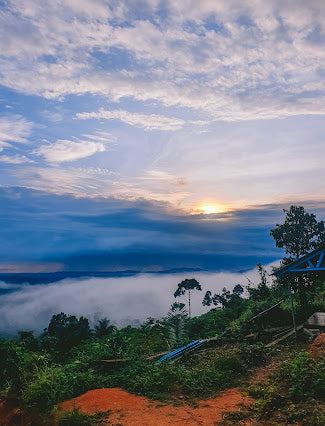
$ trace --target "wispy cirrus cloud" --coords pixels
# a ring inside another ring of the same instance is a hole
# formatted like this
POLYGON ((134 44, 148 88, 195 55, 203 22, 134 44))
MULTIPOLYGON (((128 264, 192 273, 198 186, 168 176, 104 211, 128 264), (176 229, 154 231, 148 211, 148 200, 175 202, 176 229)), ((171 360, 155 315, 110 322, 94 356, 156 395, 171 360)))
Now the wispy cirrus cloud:
POLYGON ((155 114, 146 114, 134 113, 122 110, 111 110, 111 111, 100 108, 98 112, 85 112, 76 114, 76 118, 85 120, 86 119, 96 119, 119 120, 123 122, 132 126, 136 126, 144 129, 149 131, 152 130, 161 130, 170 131, 177 130, 183 127, 185 123, 185 121, 181 119, 172 117, 167 117, 155 114))
POLYGON ((10 155, 12 156, 4 155, 0 155, 0 162, 6 163, 9 164, 19 164, 34 163, 34 161, 27 157, 23 155, 15 154, 17 155, 10 155))
POLYGON ((0 141, 0 152, 3 151, 4 148, 9 147, 10 147, 10 144, 6 143, 7 142, 0 141))
POLYGON ((53 192, 59 194, 74 194, 79 197, 90 197, 99 196, 108 197, 112 196, 119 199, 130 200, 136 200, 143 199, 166 202, 171 205, 178 205, 186 198, 192 197, 185 178, 168 173, 156 171, 150 171, 143 176, 128 176, 117 173, 109 169, 97 167, 63 167, 59 164, 54 164, 50 167, 44 167, 38 166, 26 167, 22 170, 14 170, 13 175, 18 178, 22 185, 35 189, 53 192))
POLYGON ((91 156, 99 152, 104 152, 106 149, 106 144, 112 141, 111 137, 107 135, 104 138, 101 133, 96 141, 96 135, 87 135, 84 139, 66 140, 59 140, 53 143, 50 143, 46 145, 41 145, 38 149, 33 152, 37 155, 42 156, 48 163, 55 163, 70 162, 91 156))
POLYGON ((29 121, 20 115, 10 115, 8 116, 0 117, 0 146, 2 145, 3 147, 8 146, 7 142, 28 143, 28 137, 30 134, 33 127, 33 123, 29 121))

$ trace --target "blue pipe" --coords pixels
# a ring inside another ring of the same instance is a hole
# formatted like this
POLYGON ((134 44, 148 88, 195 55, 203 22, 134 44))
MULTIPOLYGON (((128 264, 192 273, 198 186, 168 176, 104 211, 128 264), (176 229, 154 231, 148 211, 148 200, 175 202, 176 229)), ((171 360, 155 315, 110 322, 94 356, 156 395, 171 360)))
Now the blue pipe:
POLYGON ((208 340, 196 340, 184 346, 173 351, 168 354, 165 355, 158 360, 158 363, 160 363, 166 360, 175 358, 176 357, 181 355, 188 350, 190 350, 201 345, 207 341, 208 340))

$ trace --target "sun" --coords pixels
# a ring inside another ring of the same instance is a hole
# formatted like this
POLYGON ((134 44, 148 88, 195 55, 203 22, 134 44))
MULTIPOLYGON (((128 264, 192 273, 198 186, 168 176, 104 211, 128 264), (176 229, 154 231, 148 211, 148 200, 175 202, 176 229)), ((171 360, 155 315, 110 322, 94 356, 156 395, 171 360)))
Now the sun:
POLYGON ((208 205, 207 206, 203 206, 199 209, 204 213, 207 214, 211 214, 218 213, 218 210, 216 206, 208 205))
POLYGON ((202 204, 198 205, 195 209, 196 212, 205 214, 207 215, 211 214, 215 214, 224 212, 228 210, 227 206, 220 204, 212 203, 208 203, 210 204, 202 204))

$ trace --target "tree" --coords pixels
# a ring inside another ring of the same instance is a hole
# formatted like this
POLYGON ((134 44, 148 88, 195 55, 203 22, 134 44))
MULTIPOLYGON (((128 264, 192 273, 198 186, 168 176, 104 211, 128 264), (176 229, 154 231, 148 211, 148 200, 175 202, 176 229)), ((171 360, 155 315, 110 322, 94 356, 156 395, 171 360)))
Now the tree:
POLYGON ((27 350, 33 351, 37 351, 38 349, 38 341, 34 336, 33 331, 18 331, 19 341, 27 350))
POLYGON ((212 295, 211 291, 207 291, 205 294, 205 295, 202 301, 202 305, 205 306, 209 306, 207 307, 211 306, 211 305, 213 301, 211 295, 212 295))
MULTIPOLYGON (((300 257, 325 244, 325 225, 324 221, 317 222, 316 215, 305 211, 304 207, 292 205, 289 210, 283 209, 286 216, 283 224, 276 224, 275 228, 270 230, 270 234, 274 239, 277 247, 284 248, 285 252, 288 256, 283 258, 281 266, 287 265, 300 257)), ((294 291, 298 291, 301 305, 307 314, 306 303, 306 295, 305 288, 313 285, 315 280, 311 279, 311 277, 305 274, 300 274, 292 277, 290 283, 294 291)))
POLYGON ((167 327, 170 347, 174 347, 181 346, 187 343, 188 334, 185 325, 185 321, 188 316, 187 312, 183 303, 174 302, 171 306, 164 321, 167 327))
POLYGON ((48 326, 44 331, 41 337, 42 342, 44 347, 57 350, 58 352, 62 354, 68 351, 73 347, 90 338, 91 336, 91 332, 88 319, 80 316, 79 321, 74 315, 67 315, 62 312, 59 314, 53 315, 48 326))
POLYGON ((315 214, 305 212, 304 207, 292 205, 289 210, 283 209, 286 216, 283 224, 276 224, 276 228, 270 230, 270 234, 275 240, 277 247, 285 249, 285 253, 289 255, 290 261, 293 261, 306 254, 312 250, 319 247, 325 243, 325 225, 324 221, 317 222, 315 214))
POLYGON ((255 301, 262 301, 268 299, 270 296, 270 289, 268 285, 267 272, 261 263, 258 263, 257 266, 260 279, 260 281, 257 286, 256 288, 250 279, 249 281, 249 285, 246 287, 248 292, 251 299, 255 301))
POLYGON ((229 307, 228 306, 231 296, 231 292, 224 287, 221 294, 214 294, 212 298, 213 303, 216 307, 219 303, 223 308, 229 307))
POLYGON ((223 308, 231 307, 235 305, 241 298, 242 293, 244 292, 244 288, 239 284, 237 284, 233 289, 232 293, 224 287, 221 294, 216 294, 212 297, 212 301, 214 305, 216 305, 221 304, 223 308))
POLYGON ((110 325, 110 321, 105 317, 106 318, 100 319, 98 320, 96 325, 95 326, 95 333, 97 337, 100 337, 107 336, 113 333, 116 328, 114 325, 110 325))
POLYGON ((196 290, 200 291, 202 290, 201 286, 197 280, 193 278, 191 279, 186 279, 182 281, 182 282, 178 284, 178 287, 174 294, 175 298, 185 294, 187 291, 188 293, 188 304, 189 318, 191 318, 191 291, 196 290))

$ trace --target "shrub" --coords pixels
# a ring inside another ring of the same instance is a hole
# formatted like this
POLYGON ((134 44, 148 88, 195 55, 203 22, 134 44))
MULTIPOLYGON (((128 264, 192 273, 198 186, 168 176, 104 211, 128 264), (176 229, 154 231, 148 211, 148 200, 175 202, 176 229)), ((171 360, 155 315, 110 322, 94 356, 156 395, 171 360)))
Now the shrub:
POLYGON ((317 400, 325 396, 325 363, 324 359, 316 362, 311 359, 308 352, 303 351, 296 353, 290 354, 290 357, 281 364, 278 369, 269 378, 271 379, 269 383, 260 383, 249 388, 249 394, 256 399, 255 406, 255 414, 258 419, 267 418, 271 417, 274 413, 280 409, 279 416, 284 419, 284 424, 290 424, 300 420, 313 418, 312 422, 305 424, 319 425, 323 424, 324 416, 324 411, 314 408, 318 405, 317 400))
POLYGON ((243 365, 237 357, 232 355, 219 355, 214 353, 214 355, 208 359, 203 359, 198 362, 187 362, 186 365, 177 362, 173 363, 168 362, 161 364, 150 364, 144 361, 138 361, 127 367, 113 377, 116 386, 120 386, 129 391, 146 396, 150 398, 165 400, 169 398, 172 391, 175 387, 180 388, 187 396, 198 397, 209 396, 236 384, 245 371, 243 365))
POLYGON ((242 376, 244 371, 243 366, 239 359, 236 356, 226 355, 214 357, 208 361, 202 362, 193 368, 185 370, 185 374, 182 374, 180 378, 180 382, 185 392, 196 397, 209 396, 221 390, 223 390, 233 386, 238 383, 239 378, 242 376))
POLYGON ((292 359, 285 362, 282 366, 280 377, 286 378, 289 382, 290 387, 289 389, 291 398, 295 401, 299 401, 307 399, 309 397, 323 397, 325 394, 325 361, 324 360, 315 361, 310 358, 309 352, 300 352, 292 359))
POLYGON ((101 374, 96 373, 93 369, 89 369, 82 371, 78 370, 75 364, 69 364, 64 366, 51 366, 38 370, 34 377, 24 388, 22 393, 23 399, 28 405, 36 407, 42 412, 50 410, 57 402, 77 396, 89 390, 106 386, 110 384, 101 374))
POLYGON ((55 404, 66 395, 67 391, 65 387, 67 385, 62 367, 48 367, 37 372, 35 379, 28 384, 22 392, 23 400, 29 405, 37 407, 41 411, 48 411, 55 404))

